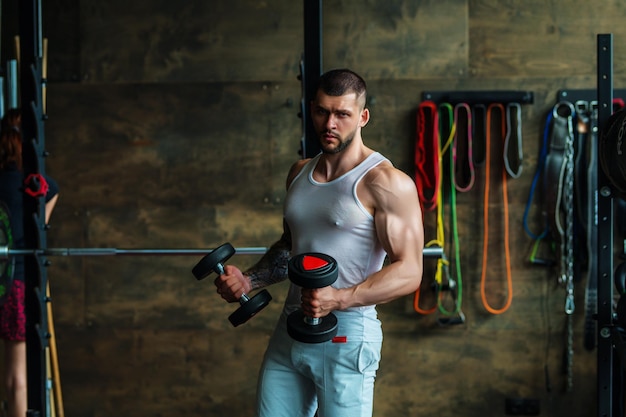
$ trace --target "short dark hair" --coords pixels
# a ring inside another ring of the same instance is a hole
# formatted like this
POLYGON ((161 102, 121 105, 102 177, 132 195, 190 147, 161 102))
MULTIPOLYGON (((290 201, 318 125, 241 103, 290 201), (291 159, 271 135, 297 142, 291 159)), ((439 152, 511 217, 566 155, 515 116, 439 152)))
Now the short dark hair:
POLYGON ((339 96, 353 92, 356 93, 357 98, 363 96, 363 103, 366 103, 366 82, 360 75, 349 69, 342 68, 340 69, 334 69, 324 73, 321 76, 318 83, 318 89, 330 96, 339 96))

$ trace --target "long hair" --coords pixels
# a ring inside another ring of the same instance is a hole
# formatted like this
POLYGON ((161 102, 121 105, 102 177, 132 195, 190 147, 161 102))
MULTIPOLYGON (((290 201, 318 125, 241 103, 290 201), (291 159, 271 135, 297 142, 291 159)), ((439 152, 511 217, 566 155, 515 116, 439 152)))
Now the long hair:
POLYGON ((21 122, 21 114, 19 109, 9 109, 3 117, 0 123, 0 171, 5 169, 13 164, 19 169, 22 170, 22 145, 21 122))

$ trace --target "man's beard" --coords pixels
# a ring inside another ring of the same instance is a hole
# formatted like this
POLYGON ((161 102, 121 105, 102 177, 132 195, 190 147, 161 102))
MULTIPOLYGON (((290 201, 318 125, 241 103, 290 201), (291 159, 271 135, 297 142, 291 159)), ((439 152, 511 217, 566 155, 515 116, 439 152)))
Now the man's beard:
MULTIPOLYGON (((337 154, 341 152, 347 148, 352 142, 354 138, 356 131, 354 131, 348 136, 347 136, 345 140, 341 140, 341 138, 338 138, 340 142, 338 146, 336 148, 332 149, 328 149, 322 146, 322 152, 326 154, 337 154)), ((327 133, 328 132, 323 132, 321 136, 327 133)))

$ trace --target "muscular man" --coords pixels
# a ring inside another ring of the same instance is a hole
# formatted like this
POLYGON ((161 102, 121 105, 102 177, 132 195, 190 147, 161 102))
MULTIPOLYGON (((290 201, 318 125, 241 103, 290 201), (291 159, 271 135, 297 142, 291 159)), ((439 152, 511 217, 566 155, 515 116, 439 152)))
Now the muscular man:
POLYGON ((393 166, 388 159, 363 144, 362 130, 371 117, 366 104, 366 84, 360 76, 347 69, 331 70, 321 76, 315 99, 311 104, 312 119, 323 152, 313 158, 299 161, 292 166, 287 178, 287 192, 284 211, 284 233, 255 266, 244 273, 234 266, 226 265, 224 274, 215 280, 218 292, 227 302, 236 302, 242 294, 287 279, 287 262, 290 256, 308 252, 326 253, 337 260, 340 276, 332 286, 318 289, 303 289, 291 284, 282 315, 270 340, 259 375, 257 409, 257 417, 313 417, 317 411, 318 417, 363 417, 372 415, 375 374, 378 368, 383 337, 375 306, 415 292, 421 283, 423 251, 423 224, 416 187, 411 178, 393 166), (311 317, 323 317, 333 312, 338 320, 338 335, 346 337, 318 344, 296 342, 287 335, 286 316, 298 308, 311 317), (382 267, 386 255, 390 261, 382 267))

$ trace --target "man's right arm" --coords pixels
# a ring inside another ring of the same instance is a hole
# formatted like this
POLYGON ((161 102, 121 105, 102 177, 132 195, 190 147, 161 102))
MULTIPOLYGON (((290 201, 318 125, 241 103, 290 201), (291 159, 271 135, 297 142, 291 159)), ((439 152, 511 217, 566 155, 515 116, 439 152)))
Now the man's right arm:
POLYGON ((288 276, 288 262, 291 250, 291 234, 288 226, 284 220, 284 230, 280 239, 272 245, 256 264, 242 273, 250 279, 251 289, 254 290, 268 286, 285 280, 288 276))

